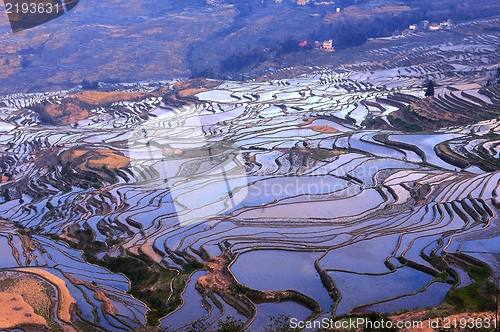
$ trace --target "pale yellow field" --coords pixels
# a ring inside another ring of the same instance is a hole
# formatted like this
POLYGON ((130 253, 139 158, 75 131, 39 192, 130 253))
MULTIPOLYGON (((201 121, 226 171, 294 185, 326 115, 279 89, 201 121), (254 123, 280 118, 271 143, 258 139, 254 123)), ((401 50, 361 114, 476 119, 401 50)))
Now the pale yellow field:
POLYGON ((98 105, 102 103, 108 103, 120 101, 128 101, 140 98, 145 97, 146 94, 142 93, 137 93, 117 91, 111 92, 89 91, 84 91, 70 96, 70 97, 92 105, 98 105))
POLYGON ((318 126, 313 126, 305 127, 311 129, 317 132, 324 133, 336 133, 340 132, 340 131, 330 126, 326 125, 316 125, 318 126))
POLYGON ((99 157, 89 159, 87 162, 87 166, 94 168, 100 168, 104 166, 108 168, 127 168, 130 162, 130 159, 124 156, 118 154, 113 151, 109 150, 98 149, 94 151, 99 152, 99 157))
POLYGON ((76 304, 76 300, 72 296, 68 289, 66 284, 63 280, 47 271, 41 269, 33 268, 21 268, 16 271, 33 273, 38 275, 42 277, 58 287, 59 291, 59 318, 64 321, 71 324, 71 307, 76 304))
POLYGON ((35 313, 33 308, 25 301, 21 295, 16 293, 0 292, 0 329, 6 329, 14 327, 21 324, 33 324, 47 326, 47 323, 43 317, 35 313))

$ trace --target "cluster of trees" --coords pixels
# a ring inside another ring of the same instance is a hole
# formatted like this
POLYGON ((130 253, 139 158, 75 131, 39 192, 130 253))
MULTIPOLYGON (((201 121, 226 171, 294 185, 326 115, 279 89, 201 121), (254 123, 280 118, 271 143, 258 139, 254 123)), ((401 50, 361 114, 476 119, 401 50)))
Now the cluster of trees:
POLYGON ((82 82, 82 89, 85 90, 95 90, 99 88, 99 82, 97 81, 89 81, 85 79, 82 82))
MULTIPOLYGON (((409 5, 412 9, 398 14, 390 12, 377 15, 371 18, 354 18, 340 21, 330 24, 324 24, 318 29, 307 35, 308 47, 299 47, 300 40, 288 39, 277 45, 270 42, 266 45, 259 46, 233 53, 221 60, 217 69, 192 68, 192 77, 224 78, 229 75, 233 76, 254 68, 266 61, 276 61, 283 55, 310 49, 315 41, 333 40, 333 46, 337 49, 343 49, 364 44, 368 39, 388 36, 408 28, 409 24, 423 21, 438 22, 449 19, 455 22, 500 14, 500 5, 495 5, 494 0, 485 0, 488 6, 468 6, 451 2, 437 3, 424 3, 412 0, 403 0, 403 4, 409 5)), ((245 26, 245 21, 251 18, 253 13, 252 6, 248 1, 238 0, 232 0, 239 12, 236 24, 218 33, 226 35, 245 26)), ((366 0, 340 0, 337 4, 342 7, 369 2, 366 0)))
MULTIPOLYGON (((286 54, 309 50, 312 48, 312 43, 308 43, 308 45, 303 47, 300 46, 300 41, 296 39, 288 39, 283 42, 273 47, 265 48, 259 47, 255 47, 247 51, 239 51, 241 52, 231 54, 220 62, 221 74, 233 74, 241 71, 246 68, 253 68, 266 61, 271 60, 275 60, 286 54)), ((213 70, 209 73, 213 74, 213 70)))
MULTIPOLYGON (((407 12, 397 16, 388 15, 371 19, 344 21, 340 23, 325 25, 317 32, 309 33, 308 40, 308 45, 304 47, 299 46, 300 41, 295 39, 288 39, 277 45, 266 48, 260 47, 255 47, 251 49, 231 54, 220 62, 220 70, 222 75, 233 74, 241 71, 247 68, 254 68, 265 61, 272 60, 276 60, 283 55, 291 53, 310 50, 315 40, 325 40, 332 39, 335 47, 341 49, 361 45, 366 42, 368 38, 380 37, 389 35, 395 30, 407 28, 409 22, 419 21, 422 17, 422 13, 411 12, 407 12)), ((220 76, 212 71, 202 70, 192 74, 195 77, 206 76, 211 77, 220 76)))
POLYGON ((492 83, 495 84, 500 84, 500 65, 496 70, 494 76, 493 73, 487 81, 486 86, 490 86, 492 83))
MULTIPOLYGON (((322 26, 318 31, 314 31, 307 36, 308 43, 307 47, 303 47, 299 46, 300 41, 292 38, 286 40, 276 45, 271 45, 266 48, 263 46, 250 49, 231 54, 225 58, 220 63, 220 72, 216 72, 212 69, 206 69, 193 71, 192 77, 223 77, 256 67, 263 62, 270 60, 277 60, 282 56, 290 53, 310 50, 315 40, 319 41, 332 39, 335 48, 341 49, 364 44, 368 38, 373 38, 391 35, 394 31, 406 29, 411 22, 419 22, 425 18, 425 11, 413 10, 396 15, 390 13, 369 19, 358 19, 346 20, 336 23, 322 26)), ((358 0, 344 0, 341 5, 346 6, 360 3, 364 1, 358 0)), ((245 16, 251 15, 251 9, 245 8, 245 16)))
POLYGON ((45 106, 46 105, 35 105, 30 107, 31 110, 38 114, 40 122, 46 124, 52 125, 56 125, 57 123, 56 119, 50 114, 46 111, 45 106))
POLYGON ((327 25, 323 25, 320 30, 312 33, 309 37, 315 40, 323 40, 332 39, 336 48, 341 49, 361 45, 366 42, 368 38, 377 38, 391 35, 396 31, 400 31, 408 28, 409 24, 423 20, 425 16, 425 12, 419 11, 407 11, 396 15, 389 13, 382 15, 378 15, 369 19, 354 19, 341 21, 327 25))
POLYGON ((495 0, 484 0, 480 6, 472 5, 465 3, 462 4, 453 2, 446 3, 436 2, 428 4, 421 4, 419 10, 424 12, 424 18, 432 22, 438 22, 449 19, 455 22, 462 21, 472 20, 484 17, 488 17, 496 15, 500 15, 500 3, 495 0))
POLYGON ((260 48, 256 47, 250 50, 245 52, 241 51, 237 53, 233 53, 221 61, 220 66, 222 72, 227 73, 233 73, 238 72, 247 67, 254 67, 263 62, 269 59, 269 53, 260 48))

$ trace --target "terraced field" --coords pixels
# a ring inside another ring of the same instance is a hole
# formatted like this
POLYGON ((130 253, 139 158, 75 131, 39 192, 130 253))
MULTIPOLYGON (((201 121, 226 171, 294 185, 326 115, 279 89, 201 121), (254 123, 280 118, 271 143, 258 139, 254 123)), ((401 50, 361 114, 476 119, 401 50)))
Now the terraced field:
MULTIPOLYGON (((264 82, 227 82, 205 81, 102 85, 99 92, 65 91, 42 94, 13 94, 0 98, 1 248, 5 254, 0 259, 4 281, 18 273, 44 284, 58 310, 43 311, 25 299, 48 324, 79 330, 85 326, 105 330, 131 330, 145 324, 148 305, 130 295, 159 291, 154 287, 134 293, 134 286, 124 274, 109 271, 118 257, 133 256, 172 274, 162 283, 167 295, 155 306, 171 308, 158 324, 180 330, 196 321, 209 329, 229 315, 242 319, 252 330, 263 329, 269 316, 284 313, 302 319, 369 311, 385 312, 439 305, 450 289, 466 287, 476 281, 469 270, 490 267, 491 273, 499 273, 498 248, 499 206, 500 84, 485 85, 500 64, 498 31, 463 38, 460 42, 393 50, 385 48, 372 51, 373 62, 348 64, 333 68, 310 68, 309 74, 294 78, 264 82), (425 99, 422 85, 427 78, 437 83, 436 95, 425 99), (390 52, 398 52, 399 58, 383 67, 375 60, 390 52), (182 276, 185 287, 177 307, 174 294, 182 276), (205 267, 187 277, 182 273, 190 266, 205 267)), ((15 292, 15 286, 0 283, 0 294, 15 292)), ((487 27, 498 25, 498 19, 474 23, 487 27)))

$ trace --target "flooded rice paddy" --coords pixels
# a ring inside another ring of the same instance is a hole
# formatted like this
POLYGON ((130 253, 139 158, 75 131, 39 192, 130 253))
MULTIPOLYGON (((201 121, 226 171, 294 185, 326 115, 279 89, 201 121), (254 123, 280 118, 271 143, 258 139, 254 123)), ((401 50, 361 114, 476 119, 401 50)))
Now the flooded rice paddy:
MULTIPOLYGON (((192 100, 170 104, 162 89, 174 91, 178 85, 110 85, 106 88, 149 95, 134 101, 118 101, 89 109, 89 118, 55 126, 42 121, 38 106, 66 103, 78 89, 63 92, 13 95, 0 98, 0 167, 1 171, 0 226, 0 268, 11 271, 27 267, 51 283, 62 279, 78 308, 69 324, 82 321, 105 330, 132 330, 146 323, 147 305, 130 295, 131 284, 126 276, 89 262, 78 247, 79 235, 102 244, 96 257, 102 260, 128 255, 146 256, 166 270, 179 272, 194 260, 206 266, 205 270, 193 272, 182 295, 181 306, 161 319, 161 326, 182 330, 199 320, 212 327, 230 315, 242 320, 253 330, 261 330, 273 315, 285 314, 302 319, 359 312, 388 312, 439 305, 453 284, 463 287, 475 281, 456 262, 446 265, 457 272, 438 279, 444 269, 430 257, 474 257, 499 270, 495 258, 499 250, 497 230, 500 138, 500 126, 495 118, 417 134, 388 127, 372 129, 365 124, 375 118, 387 123, 387 116, 423 98, 421 85, 425 75, 440 83, 435 105, 453 110, 462 106, 499 109, 500 99, 498 84, 485 90, 476 84, 480 69, 485 72, 499 65, 498 37, 469 36, 466 45, 477 43, 477 48, 445 44, 419 49, 437 60, 425 67, 407 44, 408 62, 398 61, 384 67, 370 63, 356 63, 333 68, 311 68, 311 73, 301 77, 261 82, 212 82, 214 87, 194 95, 192 100), (291 290, 296 298, 279 301, 274 295, 291 290), (477 72, 464 71, 462 66, 476 66, 477 72), (219 280, 207 286, 202 280, 219 280), (256 292, 267 299, 248 296, 256 292), (455 57, 468 51, 468 57, 455 57)), ((372 50, 374 57, 393 51, 386 48, 372 50)), ((165 297, 163 305, 169 305, 173 299, 165 297)))

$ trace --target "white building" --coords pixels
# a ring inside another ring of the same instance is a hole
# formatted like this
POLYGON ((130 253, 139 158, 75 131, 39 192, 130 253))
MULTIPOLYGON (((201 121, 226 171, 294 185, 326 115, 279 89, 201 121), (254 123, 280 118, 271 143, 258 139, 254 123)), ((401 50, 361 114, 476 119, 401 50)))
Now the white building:
POLYGON ((452 26, 451 20, 449 19, 446 21, 444 21, 440 23, 441 28, 444 29, 448 27, 452 26))
POLYGON ((436 23, 432 23, 429 28, 432 31, 436 31, 440 30, 440 25, 436 23))
POLYGON ((329 40, 323 41, 322 46, 322 48, 326 51, 334 51, 333 42, 331 39, 329 40))

